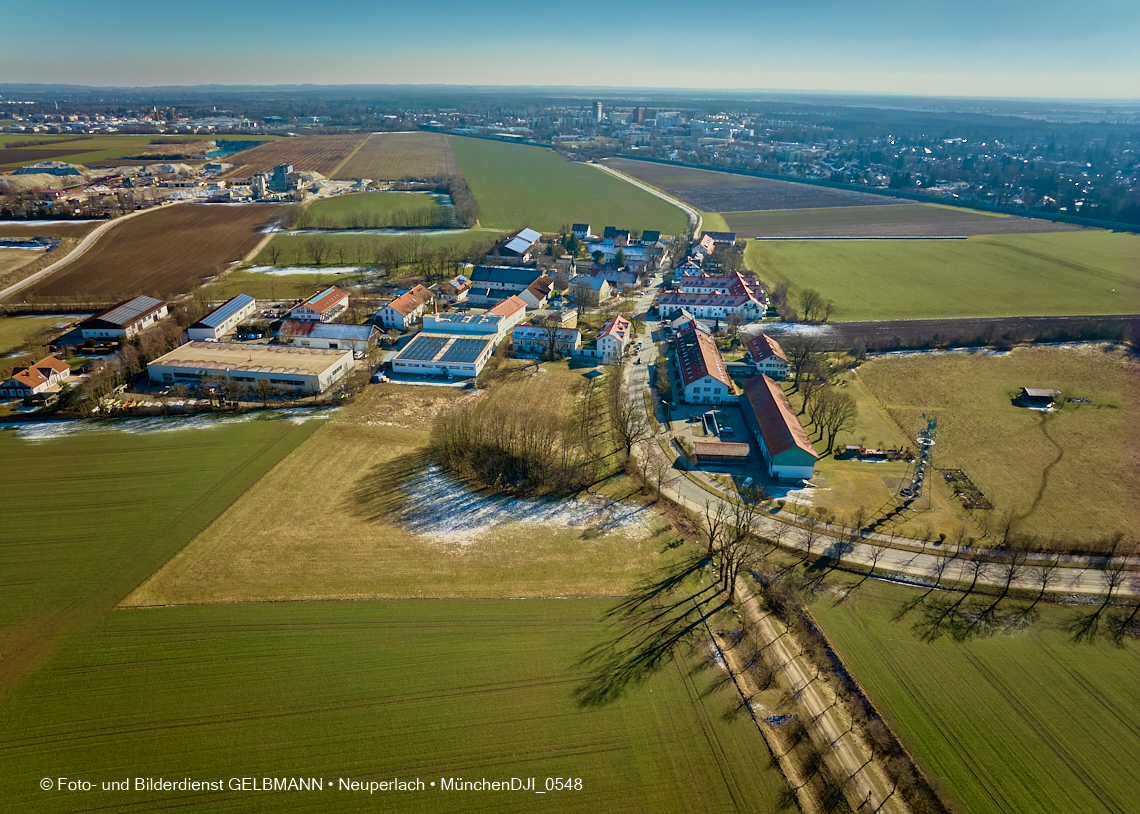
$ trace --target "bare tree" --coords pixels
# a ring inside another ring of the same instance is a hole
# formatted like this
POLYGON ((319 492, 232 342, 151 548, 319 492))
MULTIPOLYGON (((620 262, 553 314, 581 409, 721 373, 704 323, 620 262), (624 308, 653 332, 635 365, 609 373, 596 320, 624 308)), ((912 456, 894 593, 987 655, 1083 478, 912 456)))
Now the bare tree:
POLYGON ((664 484, 668 481, 672 468, 670 461, 661 454, 655 454, 650 465, 650 477, 656 492, 656 499, 660 501, 664 484))
POLYGON ((834 449, 835 441, 839 433, 854 428, 858 410, 855 400, 850 394, 838 391, 833 388, 829 388, 820 393, 817 399, 823 399, 824 403, 820 415, 821 428, 827 439, 826 452, 830 452, 834 449))
POLYGON ((805 551, 805 560, 810 559, 814 546, 820 539, 822 535, 822 531, 819 527, 820 523, 815 517, 806 517, 801 535, 805 551))
POLYGON ((800 291, 799 298, 804 315, 804 320, 810 322, 823 305, 823 298, 819 291, 811 288, 800 291))
POLYGON ((1045 562, 1035 565, 1029 569, 1031 578, 1039 587, 1039 593, 1034 601, 1034 605, 1043 597, 1044 593, 1048 591, 1050 586, 1060 578, 1061 575, 1059 562, 1055 557, 1045 562))
POLYGON ((282 247, 275 239, 270 241, 266 249, 266 254, 270 264, 275 266, 277 264, 282 252, 282 247))
POLYGON ((964 560, 961 567, 963 576, 970 576, 972 581, 966 593, 972 592, 978 581, 986 575, 991 567, 991 563, 979 556, 975 556, 964 560))
POLYGON ((887 547, 879 543, 873 543, 868 546, 869 555, 871 564, 871 570, 870 572, 873 576, 878 563, 886 553, 887 547))
POLYGON ((1004 583, 1001 598, 1007 595, 1013 582, 1020 578, 1025 571, 1028 554, 1022 550, 1014 549, 1009 549, 998 553, 997 570, 1004 583))
POLYGON ((935 579, 935 587, 939 587, 942 578, 950 564, 951 559, 935 554, 928 570, 935 579))
POLYGON ((707 547, 707 555, 711 558, 719 548, 727 531, 727 526, 731 519, 731 512, 727 504, 719 500, 705 499, 702 530, 706 539, 707 547))
POLYGON ((804 370, 808 360, 815 356, 821 349, 819 342, 815 338, 804 336, 797 336, 783 344, 789 367, 793 374, 793 380, 794 388, 798 391, 804 370))

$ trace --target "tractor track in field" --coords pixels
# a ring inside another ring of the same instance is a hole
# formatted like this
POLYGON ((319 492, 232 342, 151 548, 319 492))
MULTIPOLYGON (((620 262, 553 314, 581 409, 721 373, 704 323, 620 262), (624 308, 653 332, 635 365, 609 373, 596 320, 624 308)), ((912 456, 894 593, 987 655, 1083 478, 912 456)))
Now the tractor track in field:
POLYGON ((1039 645, 1049 656, 1057 666, 1083 688, 1088 691, 1089 697, 1093 699, 1103 708, 1135 736, 1140 740, 1140 725, 1126 717, 1117 706, 1105 700, 1087 680, 1064 663, 1047 644, 1043 643, 1039 645))

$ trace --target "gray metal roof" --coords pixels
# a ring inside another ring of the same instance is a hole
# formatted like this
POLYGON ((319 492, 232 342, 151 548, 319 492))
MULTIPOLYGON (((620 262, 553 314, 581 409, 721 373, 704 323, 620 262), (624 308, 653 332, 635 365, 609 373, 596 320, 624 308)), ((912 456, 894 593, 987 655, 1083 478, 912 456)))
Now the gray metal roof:
POLYGON ((206 316, 192 327, 201 327, 216 328, 240 310, 255 302, 254 298, 245 294, 240 294, 229 301, 210 314, 206 316))
POLYGON ((527 241, 532 244, 541 238, 541 232, 528 228, 524 228, 518 232, 516 237, 527 241))
POLYGON ((106 322, 122 326, 130 325, 141 317, 163 305, 163 301, 144 295, 120 304, 109 310, 100 314, 96 314, 93 318, 106 322))

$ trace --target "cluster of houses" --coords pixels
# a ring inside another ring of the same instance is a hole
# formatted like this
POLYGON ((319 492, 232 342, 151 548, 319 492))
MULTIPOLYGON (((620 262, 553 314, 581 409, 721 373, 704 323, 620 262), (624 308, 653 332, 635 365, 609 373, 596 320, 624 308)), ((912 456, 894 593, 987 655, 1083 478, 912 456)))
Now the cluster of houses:
POLYGON ((701 271, 697 274, 674 274, 675 290, 661 294, 658 299, 659 312, 666 315, 682 308, 702 319, 726 320, 735 315, 742 323, 754 321, 763 317, 768 307, 768 298, 759 280, 736 272, 723 276, 710 276, 701 271))

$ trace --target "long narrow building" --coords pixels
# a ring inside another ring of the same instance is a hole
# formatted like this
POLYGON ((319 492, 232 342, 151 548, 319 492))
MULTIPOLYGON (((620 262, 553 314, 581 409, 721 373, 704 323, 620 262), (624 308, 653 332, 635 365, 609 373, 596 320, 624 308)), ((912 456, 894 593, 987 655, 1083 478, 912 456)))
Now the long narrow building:
POLYGON ((743 395, 739 403, 747 425, 759 443, 769 477, 786 480, 807 480, 813 476, 815 464, 819 456, 780 385, 766 375, 756 375, 743 384, 743 395))

